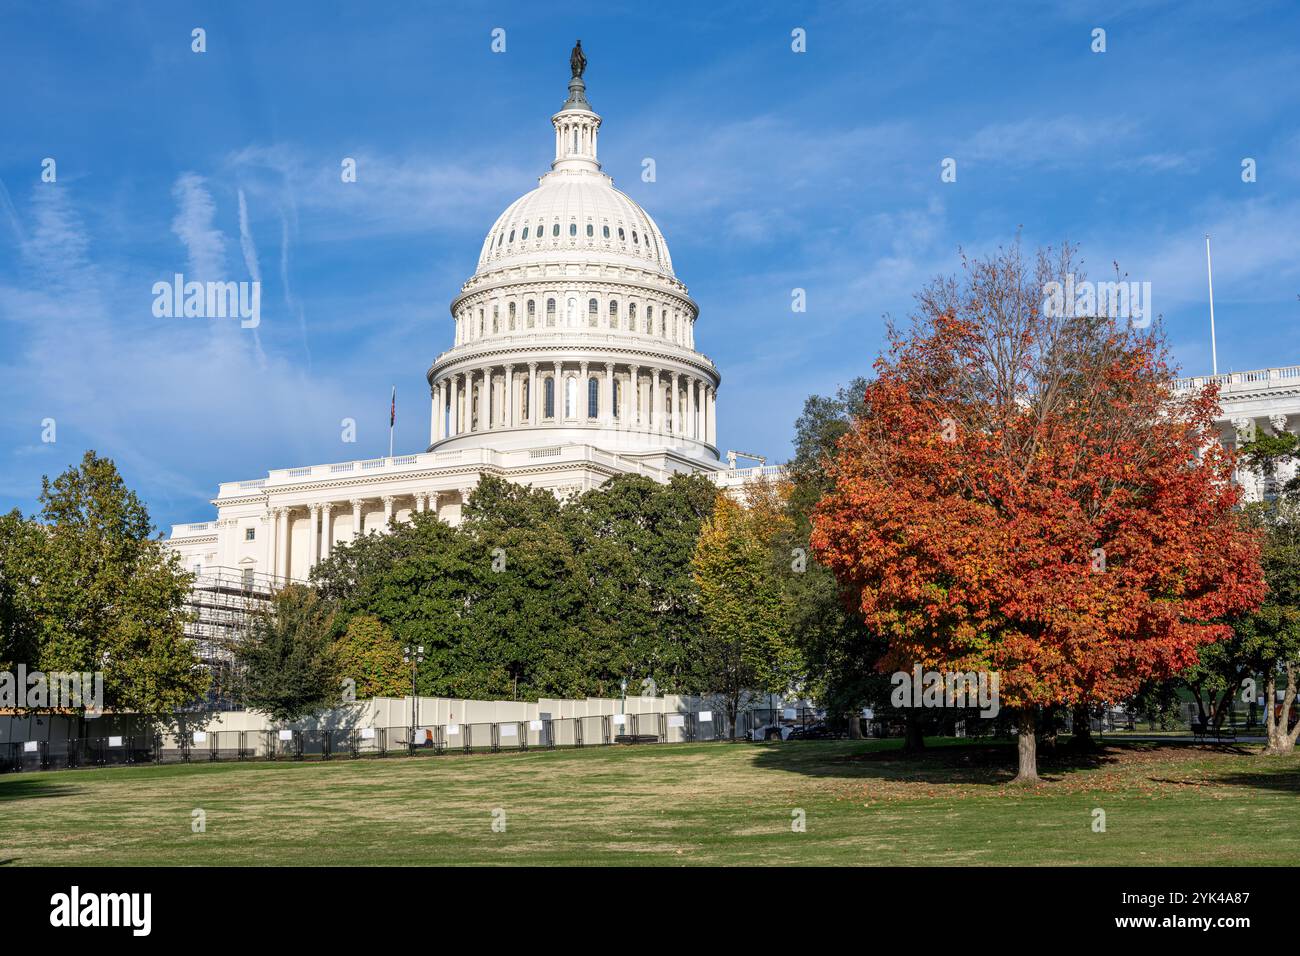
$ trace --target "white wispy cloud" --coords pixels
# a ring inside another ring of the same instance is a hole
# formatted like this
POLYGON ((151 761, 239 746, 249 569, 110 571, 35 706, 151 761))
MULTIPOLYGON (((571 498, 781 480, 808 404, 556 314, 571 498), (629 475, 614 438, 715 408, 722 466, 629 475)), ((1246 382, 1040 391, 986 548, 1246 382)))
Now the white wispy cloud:
POLYGON ((189 279, 205 282, 223 279, 225 272, 225 239, 223 233, 215 227, 216 206, 202 176, 187 171, 178 178, 172 192, 179 208, 172 224, 172 231, 187 248, 189 279))

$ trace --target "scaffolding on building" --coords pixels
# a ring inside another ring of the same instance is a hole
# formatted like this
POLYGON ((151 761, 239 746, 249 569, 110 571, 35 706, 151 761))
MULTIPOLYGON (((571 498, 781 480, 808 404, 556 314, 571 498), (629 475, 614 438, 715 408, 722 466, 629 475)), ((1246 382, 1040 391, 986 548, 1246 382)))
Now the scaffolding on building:
POLYGON ((294 581, 248 570, 217 567, 198 573, 192 586, 187 602, 190 618, 185 625, 185 635, 194 641, 198 657, 212 675, 212 684, 201 707, 207 710, 242 710, 235 693, 236 648, 248 638, 257 615, 268 611, 276 592, 294 581))

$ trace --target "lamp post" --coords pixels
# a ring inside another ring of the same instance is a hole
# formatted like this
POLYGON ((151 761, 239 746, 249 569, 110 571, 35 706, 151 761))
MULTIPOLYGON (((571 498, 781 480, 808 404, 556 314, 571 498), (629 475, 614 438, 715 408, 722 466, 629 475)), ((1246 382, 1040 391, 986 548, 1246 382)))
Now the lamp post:
POLYGON ((412 722, 411 727, 411 747, 415 746, 415 736, 418 724, 418 698, 416 694, 416 682, 418 666, 424 659, 424 645, 419 645, 414 651, 409 645, 404 648, 404 661, 410 665, 411 669, 412 722))

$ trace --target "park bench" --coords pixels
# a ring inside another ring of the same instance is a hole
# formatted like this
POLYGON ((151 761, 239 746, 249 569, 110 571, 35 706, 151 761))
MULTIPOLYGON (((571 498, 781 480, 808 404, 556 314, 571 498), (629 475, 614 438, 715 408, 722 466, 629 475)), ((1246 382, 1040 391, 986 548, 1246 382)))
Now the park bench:
POLYGON ((1205 741, 1212 737, 1219 742, 1226 740, 1236 741, 1235 727, 1229 726, 1221 726, 1216 728, 1206 722, 1192 721, 1190 727, 1197 741, 1205 741))

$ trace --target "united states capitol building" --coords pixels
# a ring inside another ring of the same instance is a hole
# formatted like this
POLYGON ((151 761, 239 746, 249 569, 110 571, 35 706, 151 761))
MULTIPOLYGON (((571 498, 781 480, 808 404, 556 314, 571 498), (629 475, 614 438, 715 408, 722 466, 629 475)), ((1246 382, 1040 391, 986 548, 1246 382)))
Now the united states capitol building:
POLYGON ((427 371, 431 399, 429 445, 423 453, 277 469, 262 477, 219 484, 216 520, 174 525, 168 543, 200 577, 222 574, 244 581, 302 579, 339 544, 426 510, 453 524, 481 475, 489 474, 568 496, 598 487, 616 474, 638 474, 663 482, 681 473, 708 475, 724 488, 776 467, 736 468, 736 456, 719 454, 716 408, 721 376, 713 362, 696 348, 697 306, 674 271, 666 240, 651 216, 603 173, 596 148, 602 120, 587 100, 580 46, 574 51, 568 99, 553 117, 555 159, 536 187, 509 205, 486 234, 475 271, 451 303, 452 347, 435 358, 427 371))
MULTIPOLYGON (((203 581, 261 582, 264 593, 283 579, 303 579, 335 546, 427 510, 454 525, 479 478, 486 473, 567 496, 598 487, 617 474, 638 474, 663 482, 675 474, 706 474, 724 489, 780 470, 772 466, 737 468, 735 453, 720 454, 716 428, 720 371, 696 346, 697 305, 675 273, 665 237, 648 213, 603 173, 596 149, 602 120, 587 100, 581 49, 575 48, 568 99, 553 117, 555 159, 536 187, 509 205, 487 231, 474 273, 451 303, 452 347, 435 358, 427 371, 431 399, 429 445, 423 453, 271 470, 266 476, 219 484, 216 520, 174 525, 168 543, 203 581)), ((1300 426, 1300 365, 1177 380, 1178 390, 1201 388, 1211 379, 1221 384, 1221 439, 1231 445, 1251 429, 1283 430, 1300 426)), ((1251 497, 1268 493, 1251 474, 1238 473, 1251 497)))

